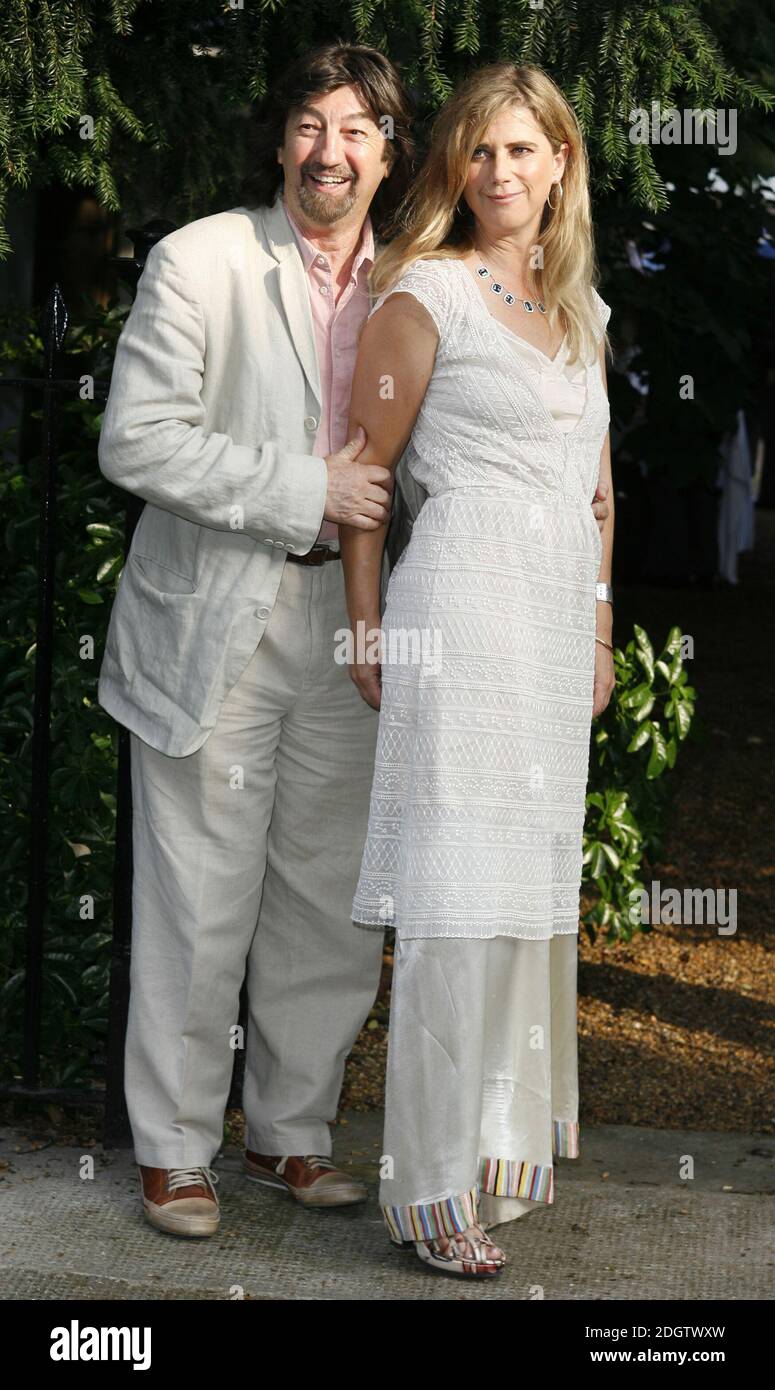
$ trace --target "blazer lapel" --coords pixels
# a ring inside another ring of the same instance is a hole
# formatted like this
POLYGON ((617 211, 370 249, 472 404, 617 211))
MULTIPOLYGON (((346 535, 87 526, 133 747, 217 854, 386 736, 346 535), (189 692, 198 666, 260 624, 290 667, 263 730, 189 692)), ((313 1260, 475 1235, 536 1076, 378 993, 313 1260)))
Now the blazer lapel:
MULTIPOLYGON (((275 274, 290 336, 318 405, 322 408, 322 394, 308 289, 302 260, 299 254, 295 237, 285 212, 282 195, 278 194, 274 204, 260 210, 267 246, 277 262, 275 274)), ((374 251, 375 258, 384 245, 375 236, 374 251)), ((369 288, 369 305, 377 298, 369 288)))
POLYGON ((290 336, 318 405, 322 408, 322 395, 309 296, 302 259, 299 254, 295 237, 285 212, 282 197, 278 194, 275 203, 263 211, 263 224, 269 249, 277 262, 275 274, 290 336))
MULTIPOLYGON (((254 210, 246 209, 253 220, 259 235, 258 222, 262 225, 264 242, 277 263, 275 270, 282 305, 291 338, 319 407, 322 409, 322 396, 308 288, 302 260, 279 193, 273 206, 254 210)), ((387 579, 399 556, 407 544, 415 518, 427 496, 425 491, 408 472, 405 453, 398 465, 381 576, 381 606, 384 606, 387 579)), ((385 244, 375 236, 374 249, 375 260, 385 244)), ((369 306, 373 305, 376 297, 369 286, 369 306)))

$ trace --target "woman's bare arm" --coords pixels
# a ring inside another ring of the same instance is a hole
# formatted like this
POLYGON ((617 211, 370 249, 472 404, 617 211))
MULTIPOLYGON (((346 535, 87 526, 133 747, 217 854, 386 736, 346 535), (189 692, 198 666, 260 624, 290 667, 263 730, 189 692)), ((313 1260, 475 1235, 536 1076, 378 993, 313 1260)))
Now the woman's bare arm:
MULTIPOLYGON (((409 293, 392 294, 363 327, 353 379, 347 438, 352 438, 360 424, 368 438, 357 459, 361 465, 377 464, 393 472, 410 437, 432 374, 439 334, 430 313, 409 293)), ((366 532, 347 525, 338 526, 350 623, 355 640, 361 623, 364 634, 380 626, 380 578, 387 523, 366 532)), ((373 663, 365 665, 356 661, 349 672, 367 703, 379 708, 379 668, 373 663)))

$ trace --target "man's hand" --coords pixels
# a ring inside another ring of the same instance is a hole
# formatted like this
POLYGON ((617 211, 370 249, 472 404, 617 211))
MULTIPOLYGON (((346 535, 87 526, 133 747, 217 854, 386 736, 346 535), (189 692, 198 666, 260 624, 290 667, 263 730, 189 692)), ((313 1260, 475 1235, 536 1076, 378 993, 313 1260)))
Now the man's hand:
POLYGON ((610 513, 610 508, 607 502, 604 500, 608 492, 608 483, 599 483, 596 490, 592 503, 592 507, 593 513, 598 522, 599 529, 602 533, 605 522, 610 513))
POLYGON ((330 521, 349 525, 362 530, 374 530, 389 521, 394 478, 391 470, 375 464, 365 465, 356 461, 366 442, 366 432, 359 425, 355 436, 338 452, 326 457, 325 461, 328 469, 328 484, 324 518, 330 521))

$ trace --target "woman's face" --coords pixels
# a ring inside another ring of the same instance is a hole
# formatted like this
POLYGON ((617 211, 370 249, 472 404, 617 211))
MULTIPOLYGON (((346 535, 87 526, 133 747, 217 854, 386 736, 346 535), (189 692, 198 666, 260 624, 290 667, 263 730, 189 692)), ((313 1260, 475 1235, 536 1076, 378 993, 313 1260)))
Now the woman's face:
MULTIPOLYGON (((514 104, 503 111, 494 119, 481 142, 473 152, 463 196, 486 235, 494 239, 529 228, 537 235, 544 205, 553 183, 562 178, 569 144, 564 142, 559 153, 555 155, 547 137, 541 130, 532 114, 525 106, 514 104)), ((551 200, 554 204, 560 195, 553 190, 551 200)))

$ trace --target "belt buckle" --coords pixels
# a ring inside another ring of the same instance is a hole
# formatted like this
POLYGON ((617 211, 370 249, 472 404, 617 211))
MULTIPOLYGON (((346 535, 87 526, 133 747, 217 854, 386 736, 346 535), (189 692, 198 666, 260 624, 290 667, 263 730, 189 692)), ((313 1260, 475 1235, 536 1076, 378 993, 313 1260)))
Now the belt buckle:
POLYGON ((288 558, 294 560, 298 563, 306 565, 321 566, 329 559, 334 557, 339 558, 339 552, 331 550, 333 548, 323 545, 313 546, 309 551, 302 555, 296 555, 289 553, 288 558))
POLYGON ((340 558, 340 552, 327 545, 322 544, 318 547, 313 547, 311 553, 318 552, 313 563, 318 564, 323 564, 331 560, 340 558))

